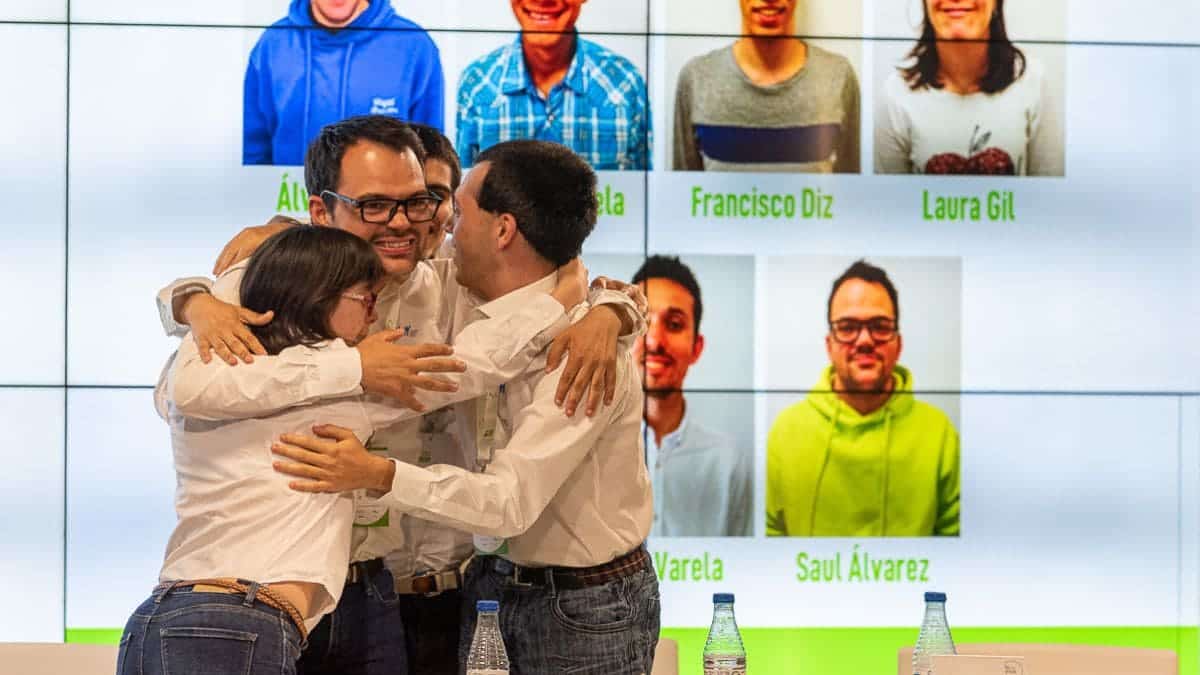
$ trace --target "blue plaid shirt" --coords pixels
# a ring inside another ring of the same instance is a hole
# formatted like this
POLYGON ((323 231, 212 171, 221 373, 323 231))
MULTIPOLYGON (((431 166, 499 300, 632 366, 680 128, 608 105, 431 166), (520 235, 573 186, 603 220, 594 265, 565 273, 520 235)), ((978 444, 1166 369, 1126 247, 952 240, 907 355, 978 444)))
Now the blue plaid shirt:
POLYGON ((458 108, 456 148, 464 166, 471 166, 481 151, 499 142, 527 138, 557 142, 568 146, 598 170, 650 170, 651 121, 645 80, 630 61, 594 43, 576 36, 576 51, 565 77, 544 98, 526 71, 519 34, 515 41, 471 63, 463 73, 457 92, 458 108))

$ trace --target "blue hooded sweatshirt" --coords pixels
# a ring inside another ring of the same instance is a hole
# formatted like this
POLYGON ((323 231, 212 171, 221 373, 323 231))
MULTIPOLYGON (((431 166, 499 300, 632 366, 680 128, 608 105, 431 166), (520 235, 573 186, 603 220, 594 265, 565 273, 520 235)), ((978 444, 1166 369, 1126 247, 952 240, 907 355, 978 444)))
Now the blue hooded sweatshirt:
POLYGON ((251 53, 244 85, 243 164, 302 165, 307 147, 323 126, 359 114, 385 114, 443 129, 444 82, 438 49, 426 32, 414 23, 398 16, 388 0, 372 0, 364 12, 345 28, 332 31, 317 24, 310 13, 311 0, 292 0, 288 16, 266 29, 251 53))

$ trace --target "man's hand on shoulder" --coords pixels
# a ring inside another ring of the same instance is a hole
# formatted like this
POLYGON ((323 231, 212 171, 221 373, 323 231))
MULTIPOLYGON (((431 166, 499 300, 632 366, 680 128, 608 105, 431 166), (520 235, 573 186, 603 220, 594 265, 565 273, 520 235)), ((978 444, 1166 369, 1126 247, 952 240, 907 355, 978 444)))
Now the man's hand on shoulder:
POLYGON ((253 362, 253 354, 266 355, 266 350, 247 326, 264 326, 273 319, 273 311, 260 313, 221 301, 208 293, 192 293, 185 298, 179 312, 182 322, 188 325, 203 363, 210 363, 214 349, 221 359, 232 365, 236 365, 240 359, 248 363, 253 362))
POLYGON ((285 434, 272 445, 272 452, 292 462, 274 461, 273 466, 278 472, 300 479, 289 482, 289 488, 300 492, 337 493, 360 489, 368 489, 383 493, 390 491, 395 469, 390 460, 370 454, 350 429, 332 425, 318 425, 313 427, 314 437, 298 434, 285 434))
POLYGON ((621 332, 622 320, 617 311, 605 304, 591 309, 585 317, 562 332, 551 344, 547 359, 547 373, 558 368, 565 352, 568 356, 566 365, 560 377, 555 396, 556 404, 563 406, 566 415, 573 416, 580 402, 587 393, 586 415, 593 416, 602 398, 605 405, 612 404, 616 382, 618 338, 621 332))
POLYGON ((396 345, 393 341, 404 336, 402 330, 394 329, 379 332, 364 339, 356 347, 360 354, 362 366, 362 386, 365 391, 393 398, 406 407, 422 413, 426 409, 415 396, 417 389, 442 392, 454 392, 459 387, 454 383, 423 374, 439 372, 465 372, 466 364, 452 357, 453 350, 449 345, 440 344, 396 345))
POLYGON ((221 251, 214 265, 213 274, 218 277, 235 264, 247 258, 268 239, 277 233, 302 224, 296 219, 281 215, 276 215, 264 225, 247 227, 240 231, 221 251))

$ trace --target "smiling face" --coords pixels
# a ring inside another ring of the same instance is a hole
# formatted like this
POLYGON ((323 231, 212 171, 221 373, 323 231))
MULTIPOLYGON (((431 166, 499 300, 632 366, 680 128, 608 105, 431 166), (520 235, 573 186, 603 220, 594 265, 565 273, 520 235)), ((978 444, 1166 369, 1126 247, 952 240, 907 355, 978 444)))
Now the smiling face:
POLYGON ((314 18, 319 24, 327 28, 334 28, 346 26, 354 20, 369 4, 367 0, 312 0, 310 7, 314 18))
POLYGON ((556 44, 573 31, 585 0, 511 0, 512 10, 524 34, 523 39, 525 43, 534 46, 546 46, 556 44))
POLYGON ((479 294, 487 277, 496 265, 495 259, 497 248, 495 233, 495 223, 497 215, 483 210, 478 203, 480 189, 492 164, 486 161, 475 165, 466 175, 456 194, 459 211, 452 228, 454 239, 454 259, 456 266, 456 279, 459 284, 479 294))
POLYGON ((430 258, 435 254, 445 238, 454 211, 451 167, 445 162, 438 159, 428 158, 425 163, 424 168, 426 184, 429 191, 442 199, 433 221, 426 223, 427 229, 424 245, 424 258, 430 258))
POLYGON ((648 394, 666 395, 672 391, 682 390, 687 371, 699 358, 703 350, 704 338, 695 332, 694 299, 685 287, 670 279, 652 277, 645 281, 645 291, 649 307, 648 317, 649 323, 646 335, 635 345, 635 358, 643 371, 644 383, 648 389, 667 390, 648 394))
MULTIPOLYGON (((858 393, 879 392, 886 391, 901 351, 902 341, 898 332, 891 340, 884 342, 875 340, 864 326, 853 340, 847 343, 838 342, 830 333, 825 336, 827 353, 834 368, 837 386, 844 391, 858 393)), ((883 285, 855 278, 851 278, 842 283, 832 298, 830 309, 830 322, 848 319, 865 322, 878 318, 896 319, 895 307, 883 285)))
POLYGON ((744 34, 754 36, 793 35, 796 31, 796 13, 798 0, 739 0, 742 17, 742 30, 744 34))
POLYGON ((926 13, 938 39, 949 40, 985 40, 989 38, 991 20, 997 6, 997 0, 925 0, 926 13))
POLYGON ((339 296, 328 318, 329 329, 332 334, 344 340, 348 345, 353 346, 366 337, 370 326, 376 321, 375 302, 377 287, 373 287, 365 282, 361 282, 348 289, 339 296))
MULTIPOLYGON (((381 144, 364 140, 347 147, 342 160, 337 192, 356 200, 375 198, 404 199, 426 194, 424 173, 416 155, 410 149, 399 152, 381 144)), ((414 269, 424 250, 424 241, 429 229, 428 223, 411 224, 401 207, 391 220, 385 224, 368 223, 362 219, 360 210, 340 200, 335 200, 331 212, 319 197, 310 200, 310 214, 314 223, 346 230, 372 244, 380 258, 388 275, 399 280, 406 279, 414 269)))

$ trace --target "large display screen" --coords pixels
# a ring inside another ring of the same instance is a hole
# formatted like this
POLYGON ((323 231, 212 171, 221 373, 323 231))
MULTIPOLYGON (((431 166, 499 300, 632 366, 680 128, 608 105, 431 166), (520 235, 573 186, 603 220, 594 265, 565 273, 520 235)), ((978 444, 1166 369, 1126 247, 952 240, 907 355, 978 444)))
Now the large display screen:
POLYGON ((0 641, 111 640, 155 581, 175 515, 169 431, 152 409, 151 389, 177 342, 161 332, 154 296, 172 278, 207 274, 228 238, 279 213, 307 217, 302 153, 322 125, 354 114, 387 114, 442 128, 468 167, 481 150, 509 138, 538 137, 569 144, 599 171, 600 222, 584 249, 590 271, 629 281, 646 267, 652 329, 641 353, 648 389, 682 389, 686 419, 672 430, 655 417, 659 393, 648 394, 646 443, 657 506, 650 546, 661 582, 664 634, 682 642, 685 671, 695 673, 715 591, 733 591, 755 672, 892 672, 898 649, 915 641, 923 590, 945 590, 959 640, 1030 642, 1064 640, 1176 648, 1183 673, 1196 673, 1200 596, 1200 359, 1193 348, 1200 312, 1200 3, 1056 0, 390 0, 214 0, 198 3, 99 0, 35 3, 0 0, 0 124, 5 138, 0 173, 9 195, 0 217, 0 281, 8 288, 9 330, 0 340, 0 424, 12 431, 2 449, 0 591, 17 610, 0 615, 0 641), (878 366, 898 388, 880 410, 860 415, 835 385, 878 366), (849 270, 884 272, 894 296, 879 282, 833 283, 849 270), (537 69, 553 54, 565 54, 565 73, 537 69), (345 11, 359 12, 346 28, 330 28, 345 11))

